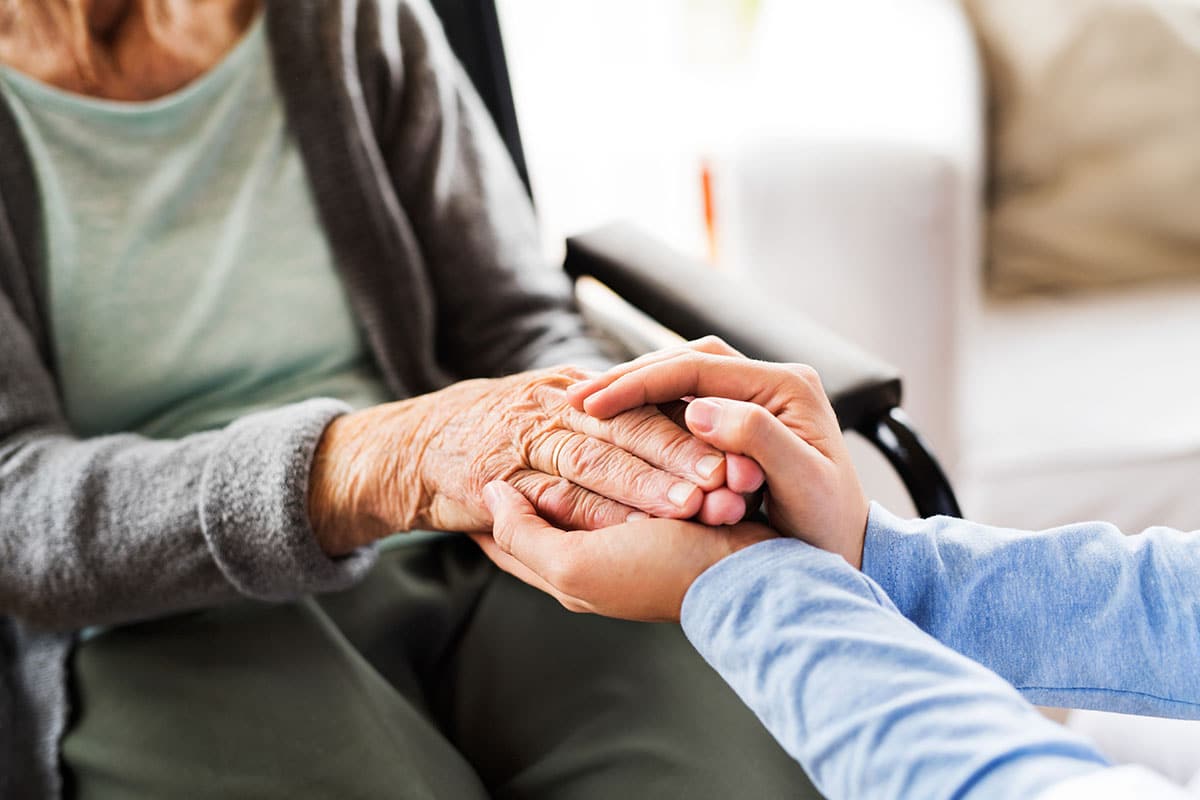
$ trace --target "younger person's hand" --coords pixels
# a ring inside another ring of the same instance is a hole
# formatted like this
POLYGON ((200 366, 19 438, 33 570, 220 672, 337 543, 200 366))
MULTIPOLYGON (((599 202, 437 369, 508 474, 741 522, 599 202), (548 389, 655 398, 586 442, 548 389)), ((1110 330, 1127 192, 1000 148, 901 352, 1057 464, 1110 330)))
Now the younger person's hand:
MULTIPOLYGON (((569 402, 603 420, 628 409, 692 397, 684 419, 695 437, 730 454, 753 458, 766 474, 768 515, 773 529, 840 555, 860 569, 869 506, 848 453, 838 422, 815 370, 805 365, 765 363, 746 359, 724 343, 710 338, 674 350, 660 351, 615 368, 597 378, 576 384, 567 391, 569 402)), ((736 481, 735 461, 729 461, 729 480, 736 481)))
POLYGON ((523 495, 507 483, 497 481, 486 486, 483 497, 494 519, 493 534, 470 534, 500 568, 552 596, 570 610, 640 621, 678 621, 684 596, 699 575, 725 557, 752 544, 777 537, 775 533, 761 525, 745 523, 730 527, 713 528, 692 522, 668 519, 647 519, 592 531, 562 531, 541 518, 523 495))

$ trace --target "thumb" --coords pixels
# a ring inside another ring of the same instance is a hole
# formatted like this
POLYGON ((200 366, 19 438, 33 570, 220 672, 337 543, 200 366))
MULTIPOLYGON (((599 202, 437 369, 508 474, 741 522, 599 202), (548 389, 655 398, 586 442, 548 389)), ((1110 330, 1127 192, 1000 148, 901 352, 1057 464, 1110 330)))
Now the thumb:
POLYGON ((764 407, 753 403, 720 398, 706 397, 693 400, 687 407, 685 418, 688 428, 698 439, 726 452, 749 457, 762 467, 768 483, 797 478, 804 463, 819 453, 764 407))
POLYGON ((499 480, 488 483, 484 488, 483 493, 484 502, 493 516, 493 539, 505 553, 512 554, 516 545, 516 539, 522 530, 529 528, 539 529, 549 525, 538 516, 535 509, 519 491, 504 481, 499 480))

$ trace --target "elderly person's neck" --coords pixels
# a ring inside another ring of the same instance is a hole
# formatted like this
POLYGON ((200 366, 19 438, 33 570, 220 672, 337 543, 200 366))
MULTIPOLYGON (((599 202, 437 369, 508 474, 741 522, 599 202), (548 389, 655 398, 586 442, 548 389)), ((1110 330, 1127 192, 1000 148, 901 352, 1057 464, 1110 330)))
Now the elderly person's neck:
POLYGON ((0 62, 42 81, 68 91, 109 99, 139 101, 154 99, 181 88, 211 69, 241 38, 259 11, 263 0, 0 0, 0 62))

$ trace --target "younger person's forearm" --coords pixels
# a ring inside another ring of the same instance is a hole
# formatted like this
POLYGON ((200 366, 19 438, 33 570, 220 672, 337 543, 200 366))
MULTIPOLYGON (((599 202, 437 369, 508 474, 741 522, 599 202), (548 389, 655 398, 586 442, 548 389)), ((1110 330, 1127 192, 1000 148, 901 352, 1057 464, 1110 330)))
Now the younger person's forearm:
POLYGON ((940 644, 902 617, 876 584, 837 557, 796 541, 780 539, 748 547, 712 567, 690 587, 681 619, 689 639, 762 720, 787 751, 803 765, 821 791, 830 798, 962 798, 1033 797, 1063 781, 1103 769, 1105 762, 1088 743, 1045 719, 996 675, 940 644))
POLYGON ((1034 702, 1052 706, 1077 707, 1200 719, 1200 671, 1195 670, 1195 654, 1200 651, 1200 536, 1162 528, 1127 537, 1111 525, 1088 523, 1035 533, 993 528, 956 519, 900 520, 877 505, 872 507, 864 552, 863 571, 880 584, 905 616, 943 643, 996 671, 1034 702))

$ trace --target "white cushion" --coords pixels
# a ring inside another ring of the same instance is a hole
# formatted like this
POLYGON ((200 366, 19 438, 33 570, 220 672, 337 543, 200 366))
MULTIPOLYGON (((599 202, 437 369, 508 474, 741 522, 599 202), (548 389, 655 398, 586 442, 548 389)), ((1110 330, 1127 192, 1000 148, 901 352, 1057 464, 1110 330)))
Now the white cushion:
POLYGON ((1009 296, 1044 289, 1075 289, 1142 282, 1155 278, 1200 275, 1200 217, 1194 211, 1200 202, 1200 14, 1194 0, 964 0, 972 15, 988 71, 992 153, 988 278, 991 289, 1009 296))
POLYGON ((1187 800, 1194 797, 1192 793, 1172 784, 1159 775, 1140 766, 1123 766, 1094 771, 1059 783, 1039 793, 1035 800, 1128 800, 1132 798, 1153 798, 1157 800, 1187 800))
POLYGON ((1066 726, 1093 741, 1101 752, 1118 764, 1141 764, 1177 784, 1200 791, 1200 721, 1144 717, 1095 711, 1072 710, 1066 726))
POLYGON ((960 489, 967 515, 985 522, 1031 528, 1089 519, 1105 519, 1133 532, 1158 523, 1189 530, 1200 528, 1200 302, 1200 282, 1182 282, 1159 287, 1058 298, 1040 298, 989 304, 971 335, 961 399, 964 462, 960 489))

